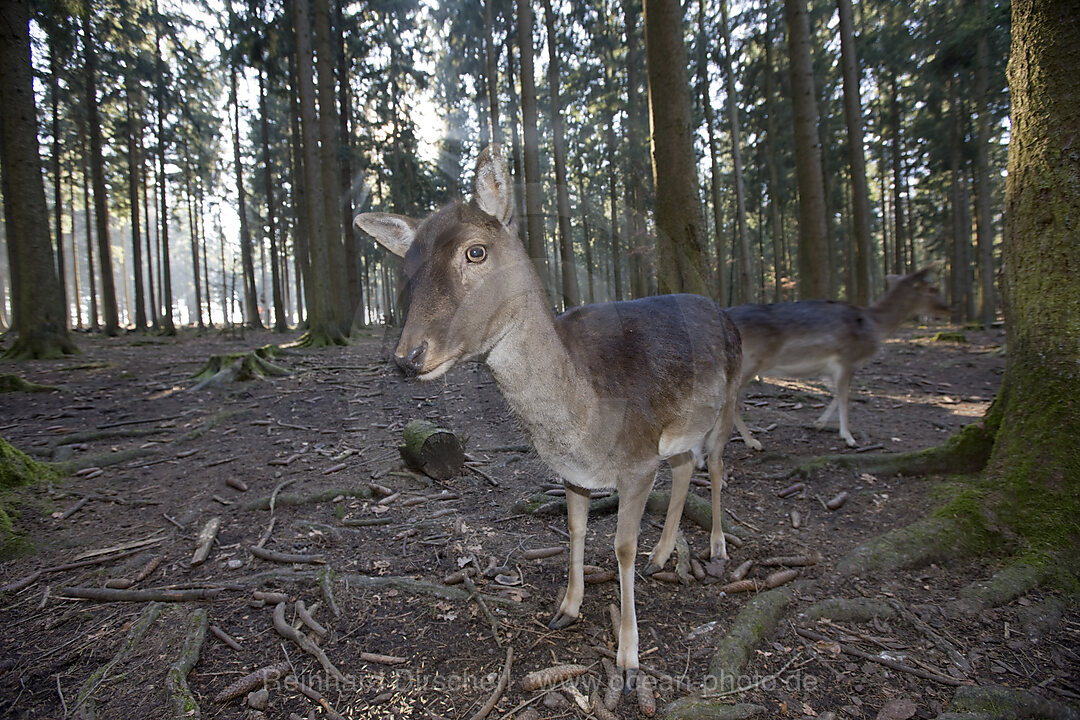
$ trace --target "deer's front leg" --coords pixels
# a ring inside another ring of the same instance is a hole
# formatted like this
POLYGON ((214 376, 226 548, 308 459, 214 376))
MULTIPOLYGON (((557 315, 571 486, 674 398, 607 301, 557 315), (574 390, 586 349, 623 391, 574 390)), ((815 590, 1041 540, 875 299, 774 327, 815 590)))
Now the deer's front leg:
POLYGON ((634 566, 640 525, 645 506, 655 477, 651 476, 633 478, 628 482, 620 484, 619 491, 620 497, 615 542, 615 552, 619 567, 621 610, 621 619, 616 665, 624 674, 624 693, 629 693, 634 687, 639 666, 638 639, 634 592, 635 571, 634 566))
POLYGON ((570 539, 570 557, 567 588, 563 600, 557 613, 548 623, 549 628, 556 629, 567 627, 578 619, 584 591, 583 567, 584 563, 584 544, 591 492, 587 489, 580 488, 565 482, 568 528, 570 539))

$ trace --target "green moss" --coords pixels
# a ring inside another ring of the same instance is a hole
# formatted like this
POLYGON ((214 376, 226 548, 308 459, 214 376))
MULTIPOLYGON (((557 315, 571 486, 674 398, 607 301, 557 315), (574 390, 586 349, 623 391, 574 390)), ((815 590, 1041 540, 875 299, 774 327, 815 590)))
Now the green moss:
POLYGON ((932 338, 933 341, 938 342, 946 342, 967 343, 968 341, 965 335, 961 332, 949 331, 943 331, 935 334, 932 338))
POLYGON ((0 554, 9 555, 14 552, 25 550, 24 542, 15 534, 14 521, 18 514, 14 508, 15 490, 20 487, 35 485, 59 479, 60 474, 50 466, 33 460, 12 446, 4 439, 0 437, 0 554))

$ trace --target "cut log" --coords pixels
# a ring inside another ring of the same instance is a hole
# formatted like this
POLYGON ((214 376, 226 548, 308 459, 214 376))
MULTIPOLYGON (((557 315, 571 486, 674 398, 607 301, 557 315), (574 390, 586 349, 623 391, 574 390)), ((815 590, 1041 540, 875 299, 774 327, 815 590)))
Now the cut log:
POLYGON ((420 471, 436 480, 445 481, 461 472, 464 467, 465 457, 463 443, 459 437, 451 431, 422 420, 414 420, 407 424, 403 430, 404 445, 400 446, 399 450, 403 459, 409 467, 420 471))

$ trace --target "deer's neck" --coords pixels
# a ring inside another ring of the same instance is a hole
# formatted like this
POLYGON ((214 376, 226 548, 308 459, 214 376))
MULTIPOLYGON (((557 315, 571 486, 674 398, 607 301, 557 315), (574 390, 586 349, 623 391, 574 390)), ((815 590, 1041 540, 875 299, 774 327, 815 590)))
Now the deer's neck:
POLYGON ((592 384, 575 363, 555 328, 555 320, 545 305, 541 295, 524 304, 485 358, 501 392, 529 435, 540 457, 565 479, 579 484, 583 479, 577 477, 590 463, 590 459, 580 456, 582 437, 589 437, 589 425, 595 417, 597 397, 592 384))
POLYGON ((913 300, 908 293, 903 292, 903 288, 898 287, 892 290, 871 306, 867 310, 882 333, 883 337, 892 335, 896 330, 913 312, 914 306, 913 300))

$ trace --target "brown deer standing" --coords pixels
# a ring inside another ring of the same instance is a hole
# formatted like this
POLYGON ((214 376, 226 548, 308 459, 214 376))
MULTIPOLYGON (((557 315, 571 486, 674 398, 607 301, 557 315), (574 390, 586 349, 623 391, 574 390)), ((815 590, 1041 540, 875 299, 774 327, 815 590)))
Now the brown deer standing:
MULTIPOLYGON (((906 276, 888 276, 888 292, 872 306, 863 308, 842 302, 816 300, 770 304, 751 304, 728 308, 728 313, 741 333, 743 356, 741 387, 759 375, 778 377, 827 377, 834 386, 835 396, 815 424, 821 428, 838 409, 840 436, 852 448, 857 444, 849 429, 848 412, 850 383, 854 373, 872 359, 883 340, 892 334, 903 321, 916 314, 943 314, 951 310, 927 276, 935 269, 932 265, 906 276)), ((761 443, 753 437, 737 409, 735 423, 746 445, 756 450, 761 450, 761 443)))
POLYGON ((614 547, 619 568, 622 623, 619 632, 617 660, 627 692, 633 685, 638 668, 638 636, 634 599, 634 561, 641 518, 660 463, 666 459, 672 467, 672 502, 647 572, 661 568, 670 556, 695 461, 707 460, 712 488, 711 558, 718 564, 728 558, 721 526, 722 452, 732 428, 741 362, 739 335, 725 313, 706 297, 675 295, 578 307, 554 318, 543 287, 517 235, 510 175, 497 145, 483 150, 476 165, 473 201, 452 203, 422 221, 384 213, 360 214, 353 223, 403 258, 412 299, 394 358, 406 373, 427 381, 438 377, 466 358, 483 357, 508 403, 518 417, 539 455, 565 482, 570 544, 569 579, 564 599, 548 626, 562 629, 578 619, 583 597, 584 542, 591 489, 616 488, 620 496, 614 547))

